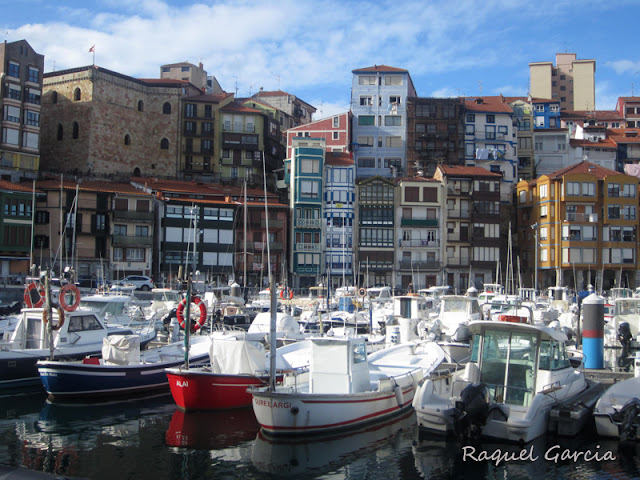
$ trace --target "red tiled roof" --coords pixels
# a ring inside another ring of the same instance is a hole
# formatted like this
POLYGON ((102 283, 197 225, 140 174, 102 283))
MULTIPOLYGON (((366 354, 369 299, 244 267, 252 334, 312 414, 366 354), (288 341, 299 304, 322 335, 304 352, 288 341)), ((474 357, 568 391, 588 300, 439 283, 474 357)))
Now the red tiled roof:
POLYGON ((640 143, 640 129, 627 128, 625 129, 608 129, 607 132, 609 138, 617 144, 624 143, 640 143), (636 136, 626 136, 630 133, 635 133, 636 136))
POLYGON ((251 108, 236 102, 232 102, 221 108, 221 111, 229 111, 241 113, 262 113, 261 111, 251 108))
MULTIPOLYGON (((65 190, 75 190, 77 185, 79 191, 96 192, 101 192, 132 195, 150 196, 150 194, 139 189, 128 183, 117 183, 105 181, 84 181, 77 183, 72 180, 66 180, 62 178, 62 188, 65 190)), ((60 189, 61 185, 60 179, 49 179, 35 182, 38 188, 44 190, 60 189)))
POLYGON ((384 65, 375 65, 371 67, 362 68, 353 70, 352 73, 378 72, 397 73, 408 73, 408 70, 403 69, 384 65))
POLYGON ((325 160, 328 165, 339 166, 349 166, 355 164, 351 154, 348 152, 327 152, 325 156, 325 160))
POLYGON ((276 90, 278 91, 260 91, 253 95, 256 96, 269 96, 273 97, 284 96, 288 96, 292 94, 290 94, 281 90, 276 90))
POLYGON ((224 100, 229 97, 233 96, 233 93, 222 92, 222 93, 203 94, 201 95, 191 96, 187 97, 188 101, 205 102, 213 102, 218 103, 224 100))
POLYGON ((431 182, 440 183, 440 180, 435 179, 430 177, 426 177, 417 175, 416 176, 410 177, 403 177, 398 179, 398 183, 406 181, 417 182, 431 182))
POLYGON ((509 105, 504 101, 504 97, 496 96, 487 96, 483 97, 464 97, 465 106, 468 111, 485 112, 508 113, 512 113, 513 111, 509 105))
POLYGON ((613 110, 587 111, 574 111, 566 110, 561 112, 561 118, 567 117, 570 118, 590 119, 601 120, 623 120, 624 118, 617 111, 613 110))
POLYGON ((617 147, 616 143, 611 140, 607 138, 607 139, 596 141, 598 142, 593 142, 589 140, 579 139, 570 139, 570 145, 573 147, 588 147, 607 148, 616 149, 617 147))
POLYGON ((600 179, 603 179, 608 176, 615 175, 619 175, 622 173, 605 168, 587 161, 583 161, 576 164, 569 166, 547 175, 551 179, 558 179, 568 174, 588 173, 594 175, 600 179))
MULTIPOLYGON (((17 192, 26 192, 33 193, 33 182, 25 182, 21 184, 15 184, 9 181, 3 180, 0 179, 0 190, 3 190, 17 192)), ((43 192, 40 190, 36 189, 36 192, 41 193, 43 192)))
POLYGON ((503 176, 501 174, 489 171, 481 167, 473 166, 440 165, 437 167, 442 170, 445 175, 456 176, 482 176, 497 177, 501 178, 503 176))
MULTIPOLYGON (((152 190, 157 192, 199 195, 216 196, 220 197, 225 196, 230 196, 240 198, 244 195, 241 186, 199 182, 138 177, 132 177, 131 181, 139 185, 143 185, 152 190)), ((264 198, 264 190, 259 188, 247 188, 247 195, 250 197, 264 198)), ((269 200, 278 197, 273 192, 266 195, 269 200)))

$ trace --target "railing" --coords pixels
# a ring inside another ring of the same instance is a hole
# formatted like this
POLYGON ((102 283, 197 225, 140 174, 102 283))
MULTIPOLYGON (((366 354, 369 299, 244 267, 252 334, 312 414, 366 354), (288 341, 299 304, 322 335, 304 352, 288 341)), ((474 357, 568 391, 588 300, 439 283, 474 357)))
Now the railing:
POLYGON ((295 220, 297 221, 295 226, 301 228, 321 228, 321 220, 319 219, 311 219, 299 218, 295 220))
POLYGON ((399 246, 402 247, 440 247, 440 240, 428 240, 414 239, 412 240, 399 240, 399 246))
POLYGON ((449 257, 451 258, 447 258, 445 265, 448 266, 469 266, 470 264, 470 258, 468 257, 449 257))
POLYGON ((581 222, 598 223, 598 214, 596 213, 587 214, 583 213, 579 213, 567 212, 566 215, 566 221, 571 222, 581 222))
POLYGON ((469 234, 453 233, 448 233, 447 235, 447 239, 448 241, 459 242, 468 242, 470 241, 469 234))
POLYGON ((467 191, 463 191, 459 188, 455 188, 449 187, 447 189, 447 194, 450 196, 470 196, 472 192, 471 191, 471 190, 467 191))
POLYGON ((452 218, 469 219, 471 214, 470 210, 447 210, 447 216, 448 218, 452 218))
POLYGON ((112 244, 115 246, 128 246, 151 247, 152 245, 153 239, 150 237, 123 235, 112 235, 112 244))
POLYGON ((438 219, 409 219, 401 218, 401 226, 429 227, 438 227, 438 219))
POLYGON ((223 123, 223 131, 233 133, 256 133, 255 125, 234 125, 223 123))
POLYGON ((113 210, 113 220, 120 221, 153 222, 153 213, 151 212, 127 211, 121 210, 113 210))
POLYGON ((321 244, 317 243, 298 243, 294 244, 294 250, 298 252, 320 252, 321 250, 321 244))
POLYGON ((415 269, 424 270, 439 270, 441 267, 441 262, 435 261, 413 261, 401 260, 399 263, 399 268, 402 270, 412 270, 410 269, 417 270, 415 269))

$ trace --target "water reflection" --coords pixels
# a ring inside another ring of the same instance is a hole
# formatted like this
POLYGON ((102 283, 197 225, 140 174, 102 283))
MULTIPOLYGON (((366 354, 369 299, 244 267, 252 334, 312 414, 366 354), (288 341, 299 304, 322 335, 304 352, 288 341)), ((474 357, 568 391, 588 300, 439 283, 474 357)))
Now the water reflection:
POLYGON ((357 478, 371 467, 369 458, 373 455, 381 462, 386 461, 397 462, 399 449, 394 447, 399 440, 400 432, 413 431, 417 423, 413 410, 400 417, 370 426, 352 433, 331 437, 311 437, 303 439, 269 438, 260 430, 253 444, 251 459, 254 466, 261 472, 289 476, 301 475, 314 476, 338 470, 348 462, 349 467, 344 470, 357 478), (364 465, 358 465, 358 459, 365 459, 364 465), (394 452, 393 456, 386 456, 389 452, 394 452), (355 471, 359 472, 356 476, 355 471))

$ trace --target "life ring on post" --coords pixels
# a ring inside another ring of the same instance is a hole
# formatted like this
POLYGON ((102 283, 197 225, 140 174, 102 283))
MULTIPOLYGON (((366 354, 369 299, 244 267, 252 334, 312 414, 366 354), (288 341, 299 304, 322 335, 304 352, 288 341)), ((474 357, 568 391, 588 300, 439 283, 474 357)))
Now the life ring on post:
POLYGON ((81 296, 78 288, 75 284, 68 283, 62 287, 59 296, 59 301, 60 307, 66 311, 71 312, 77 309, 79 305, 81 296), (66 299, 66 295, 70 293, 74 295, 74 302, 71 304, 67 304, 66 299))
POLYGON ((285 288, 281 290, 279 295, 281 299, 292 299, 294 295, 293 290, 288 288, 285 288))
POLYGON ((359 294, 359 296, 364 297, 366 296, 366 290, 364 288, 360 288, 358 292, 359 294))
MULTIPOLYGON (((64 310, 62 308, 58 307, 57 309, 59 317, 57 324, 53 325, 53 323, 52 322, 51 328, 54 332, 55 331, 59 330, 63 325, 65 320, 64 310)), ((49 320, 48 315, 48 309, 45 308, 43 311, 43 320, 44 324, 47 324, 49 320)))
MULTIPOLYGON (((204 324, 206 320, 206 306, 202 300, 199 297, 195 296, 191 299, 191 303, 192 303, 198 306, 200 311, 200 315, 198 321, 193 324, 190 329, 191 333, 194 333, 200 329, 204 324)), ((176 308, 176 317, 178 321, 181 328, 185 330, 185 321, 184 312, 186 307, 187 299, 183 298, 176 308)))
POLYGON ((24 296, 24 301, 25 305, 29 308, 38 308, 43 306, 45 299, 45 290, 43 285, 32 282, 25 287, 24 296), (33 297, 35 290, 39 295, 39 300, 35 301, 33 297))

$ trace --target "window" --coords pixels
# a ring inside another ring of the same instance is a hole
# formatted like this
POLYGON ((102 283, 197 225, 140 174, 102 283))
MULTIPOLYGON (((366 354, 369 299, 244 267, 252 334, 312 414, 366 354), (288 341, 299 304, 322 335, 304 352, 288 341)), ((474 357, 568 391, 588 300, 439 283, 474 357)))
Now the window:
POLYGON ((320 161, 318 160, 307 159, 303 159, 302 158, 300 167, 301 169, 301 173, 319 173, 319 169, 320 161))
POLYGON ((623 184, 623 189, 622 196, 628 198, 634 198, 636 195, 636 188, 637 188, 635 184, 623 184))
POLYGON ((305 198, 319 198, 318 189, 318 182, 310 181, 300 181, 300 197, 305 198))
POLYGON ((113 235, 124 236, 128 235, 127 234, 127 225, 123 225, 115 224, 114 225, 113 235))
POLYGON ((163 138, 160 143, 160 148, 164 150, 168 150, 169 148, 169 143, 168 139, 164 138, 163 138))
POLYGON ((333 132, 332 133, 332 139, 335 140, 339 140, 339 132, 335 131, 333 132))
POLYGON ((78 139, 79 137, 79 126, 78 122, 73 122, 72 127, 72 138, 74 139, 78 139))
POLYGON ((569 182, 565 183, 565 195, 570 196, 580 196, 580 186, 581 186, 580 182, 569 182))
POLYGON ((165 102, 163 105, 163 114, 171 114, 171 105, 169 102, 165 102))
POLYGON ((131 141, 131 138, 129 134, 126 134, 124 138, 124 145, 130 145, 131 141))
POLYGON ((358 160, 358 167, 365 168, 375 168, 375 158, 361 157, 358 160))
POLYGON ((185 106, 185 116, 188 117, 192 117, 192 118, 197 116, 197 105, 188 103, 185 106))
POLYGON ((540 216, 542 217, 546 217, 548 214, 548 206, 546 205, 542 205, 540 208, 540 216))
POLYGON ((21 100, 21 87, 22 86, 9 83, 7 83, 8 89, 6 95, 9 98, 17 100, 21 100))
POLYGON ((208 104, 207 103, 204 107, 204 117, 207 118, 211 118, 213 117, 212 110, 212 105, 208 104))
POLYGON ((491 126, 492 125, 486 125, 485 128, 485 138, 488 140, 495 140, 496 138, 496 129, 495 125, 491 126))
POLYGON ((616 183, 609 183, 608 186, 608 197, 613 197, 611 198, 619 197, 620 195, 620 184, 616 183))
POLYGON ((538 112, 544 112, 545 108, 543 104, 536 104, 535 107, 535 111, 538 112))
POLYGON ((402 137, 398 136, 389 136, 385 137, 385 146, 388 148, 401 148, 402 146, 402 137))
POLYGON ((360 96, 360 106, 372 106, 372 96, 360 96))
POLYGON ((611 219, 620 219, 620 205, 614 205, 610 204, 609 206, 608 204, 608 218, 611 219))
POLYGON ((489 123, 495 123, 495 115, 491 114, 487 114, 486 117, 486 122, 489 123))
POLYGON ((398 115, 388 115, 386 116, 385 117, 385 126, 401 126, 402 124, 402 117, 398 115))
POLYGON ((474 135, 475 133, 475 125, 473 124, 466 124, 465 129, 465 134, 468 135, 474 135))
POLYGON ((27 125, 34 126, 39 126, 39 120, 40 114, 37 112, 29 110, 26 110, 24 123, 27 125))
POLYGON ((548 185, 544 184, 539 186, 539 197, 542 198, 547 198, 548 194, 548 185))
POLYGON ((23 132, 23 146, 29 148, 37 149, 38 147, 39 136, 37 133, 27 132, 23 132))
POLYGON ((374 75, 360 75, 358 78, 358 84, 361 85, 375 85, 376 83, 376 76, 374 75))
POLYGON ((375 116, 373 115, 360 115, 358 118, 358 125, 367 126, 371 125, 375 125, 375 116))
POLYGON ((148 237, 149 235, 149 227, 147 226, 142 226, 138 225, 134 228, 136 228, 135 232, 135 236, 140 237, 148 237))
POLYGON ((139 100, 137 104, 137 108, 139 112, 143 112, 144 110, 144 102, 141 100, 139 100))
MULTIPOLYGON (((16 123, 20 123, 20 108, 14 106, 6 105, 5 104, 4 113, 4 120, 16 123)), ((26 113, 25 116, 26 118, 26 113)))
POLYGON ((636 207, 633 205, 623 205, 622 209, 623 211, 623 219, 628 220, 635 220, 636 218, 636 207))
POLYGON ((466 117, 466 122, 475 122, 475 114, 467 114, 466 117))
POLYGON ((340 117, 333 117, 333 126, 334 128, 338 128, 340 124, 340 117))
POLYGON ((400 105, 401 103, 401 97, 399 96, 391 95, 389 98, 389 103, 393 105, 400 105))
POLYGON ((20 76, 20 66, 18 63, 10 61, 9 63, 9 67, 7 73, 7 75, 12 77, 19 78, 20 76))
POLYGON ((73 95, 74 101, 80 101, 81 99, 81 92, 80 88, 76 88, 73 95))
POLYGON ((3 128, 2 131, 2 143, 4 143, 17 146, 19 143, 19 132, 17 129, 3 128))
POLYGON ((595 196, 595 182, 582 182, 582 195, 585 196, 595 196))
POLYGON ((31 88, 27 88, 25 101, 28 103, 39 104, 41 103, 41 94, 40 90, 31 88))
POLYGON ((402 76, 398 75, 385 75, 385 85, 388 86, 398 86, 402 85, 402 76))
POLYGON ((372 136, 358 136, 357 139, 358 146, 362 147, 364 146, 373 147, 374 143, 374 137, 372 136))

